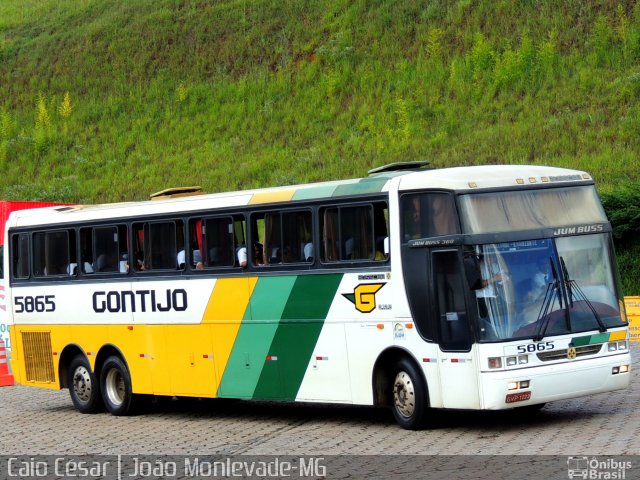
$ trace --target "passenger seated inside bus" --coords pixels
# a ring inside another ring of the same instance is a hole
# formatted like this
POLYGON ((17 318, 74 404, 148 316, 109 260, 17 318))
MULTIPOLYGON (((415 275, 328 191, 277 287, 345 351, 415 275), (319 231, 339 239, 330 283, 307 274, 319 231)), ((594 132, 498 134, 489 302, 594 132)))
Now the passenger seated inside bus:
POLYGON ((176 262, 177 260, 177 269, 182 271, 185 267, 185 250, 183 249, 178 252, 176 262))
POLYGON ((247 266, 247 249, 245 245, 242 245, 237 248, 236 254, 238 262, 238 265, 242 268, 246 268, 247 266))
POLYGON ((265 264, 264 255, 264 248, 262 244, 258 242, 255 242, 253 246, 253 259, 255 264, 258 265, 263 265, 265 264))
POLYGON ((314 247, 312 242, 308 242, 304 245, 303 250, 303 255, 304 261, 311 262, 313 262, 314 252, 314 247))
POLYGON ((119 266, 119 262, 116 256, 112 254, 100 254, 96 259, 94 266, 94 272, 116 272, 120 271, 119 266))

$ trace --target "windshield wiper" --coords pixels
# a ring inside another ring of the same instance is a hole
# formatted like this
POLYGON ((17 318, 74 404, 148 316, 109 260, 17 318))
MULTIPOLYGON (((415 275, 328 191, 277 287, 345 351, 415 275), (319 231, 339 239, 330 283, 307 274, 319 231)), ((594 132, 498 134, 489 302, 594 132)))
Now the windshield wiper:
POLYGON ((557 297, 559 302, 559 308, 562 308, 562 296, 560 290, 560 283, 556 269, 551 257, 549 257, 553 278, 553 282, 548 283, 542 305, 536 321, 539 325, 536 331, 534 338, 535 341, 539 341, 543 338, 550 320, 550 313, 555 302, 555 297, 557 297), (542 322, 539 321, 543 318, 542 322))
POLYGON ((569 273, 565 263, 563 257, 560 257, 560 260, 565 280, 565 285, 568 293, 571 309, 573 306, 573 292, 575 289, 578 299, 584 301, 594 316, 598 324, 600 332, 605 332, 607 329, 597 311, 590 300, 588 299, 575 280, 570 279, 569 273))

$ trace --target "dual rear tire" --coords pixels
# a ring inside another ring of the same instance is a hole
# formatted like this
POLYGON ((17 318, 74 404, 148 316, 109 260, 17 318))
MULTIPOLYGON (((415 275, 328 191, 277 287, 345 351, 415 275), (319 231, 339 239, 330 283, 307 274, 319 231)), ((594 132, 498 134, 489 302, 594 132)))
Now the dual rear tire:
POLYGON ((68 383, 71 399, 76 409, 83 413, 94 413, 106 410, 113 415, 120 416, 134 413, 137 397, 132 391, 130 374, 126 365, 119 356, 109 356, 102 366, 99 378, 95 375, 87 359, 82 355, 77 355, 71 362, 68 372, 68 383))

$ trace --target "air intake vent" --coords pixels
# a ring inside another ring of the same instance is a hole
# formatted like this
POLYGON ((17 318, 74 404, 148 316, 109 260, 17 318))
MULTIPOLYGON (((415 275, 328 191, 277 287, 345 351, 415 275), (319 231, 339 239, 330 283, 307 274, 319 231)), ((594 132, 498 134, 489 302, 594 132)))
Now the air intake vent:
MULTIPOLYGON (((542 361, 567 360, 568 350, 566 349, 562 349, 560 350, 555 350, 546 352, 538 353, 537 357, 542 361)), ((587 355, 594 355, 598 353, 601 349, 603 344, 594 344, 596 345, 591 345, 576 347, 576 357, 579 357, 587 355)))
POLYGON ((22 339, 24 350, 26 377, 27 382, 40 382, 51 383, 55 381, 50 332, 22 332, 22 339))

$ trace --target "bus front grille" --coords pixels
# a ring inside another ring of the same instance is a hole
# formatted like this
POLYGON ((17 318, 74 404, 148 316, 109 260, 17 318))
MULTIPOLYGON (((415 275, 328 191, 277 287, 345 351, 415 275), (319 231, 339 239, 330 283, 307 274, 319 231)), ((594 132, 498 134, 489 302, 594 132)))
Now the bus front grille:
MULTIPOLYGON (((537 353, 538 359, 545 362, 549 361, 564 360, 568 359, 568 349, 563 349, 557 350, 537 353)), ((598 344, 594 345, 589 345, 577 347, 575 348, 576 352, 576 358, 581 356, 594 355, 600 352, 603 344, 598 344)))
POLYGON ((31 382, 54 382, 55 378, 51 343, 50 332, 22 332, 22 339, 24 350, 26 381, 31 382))

